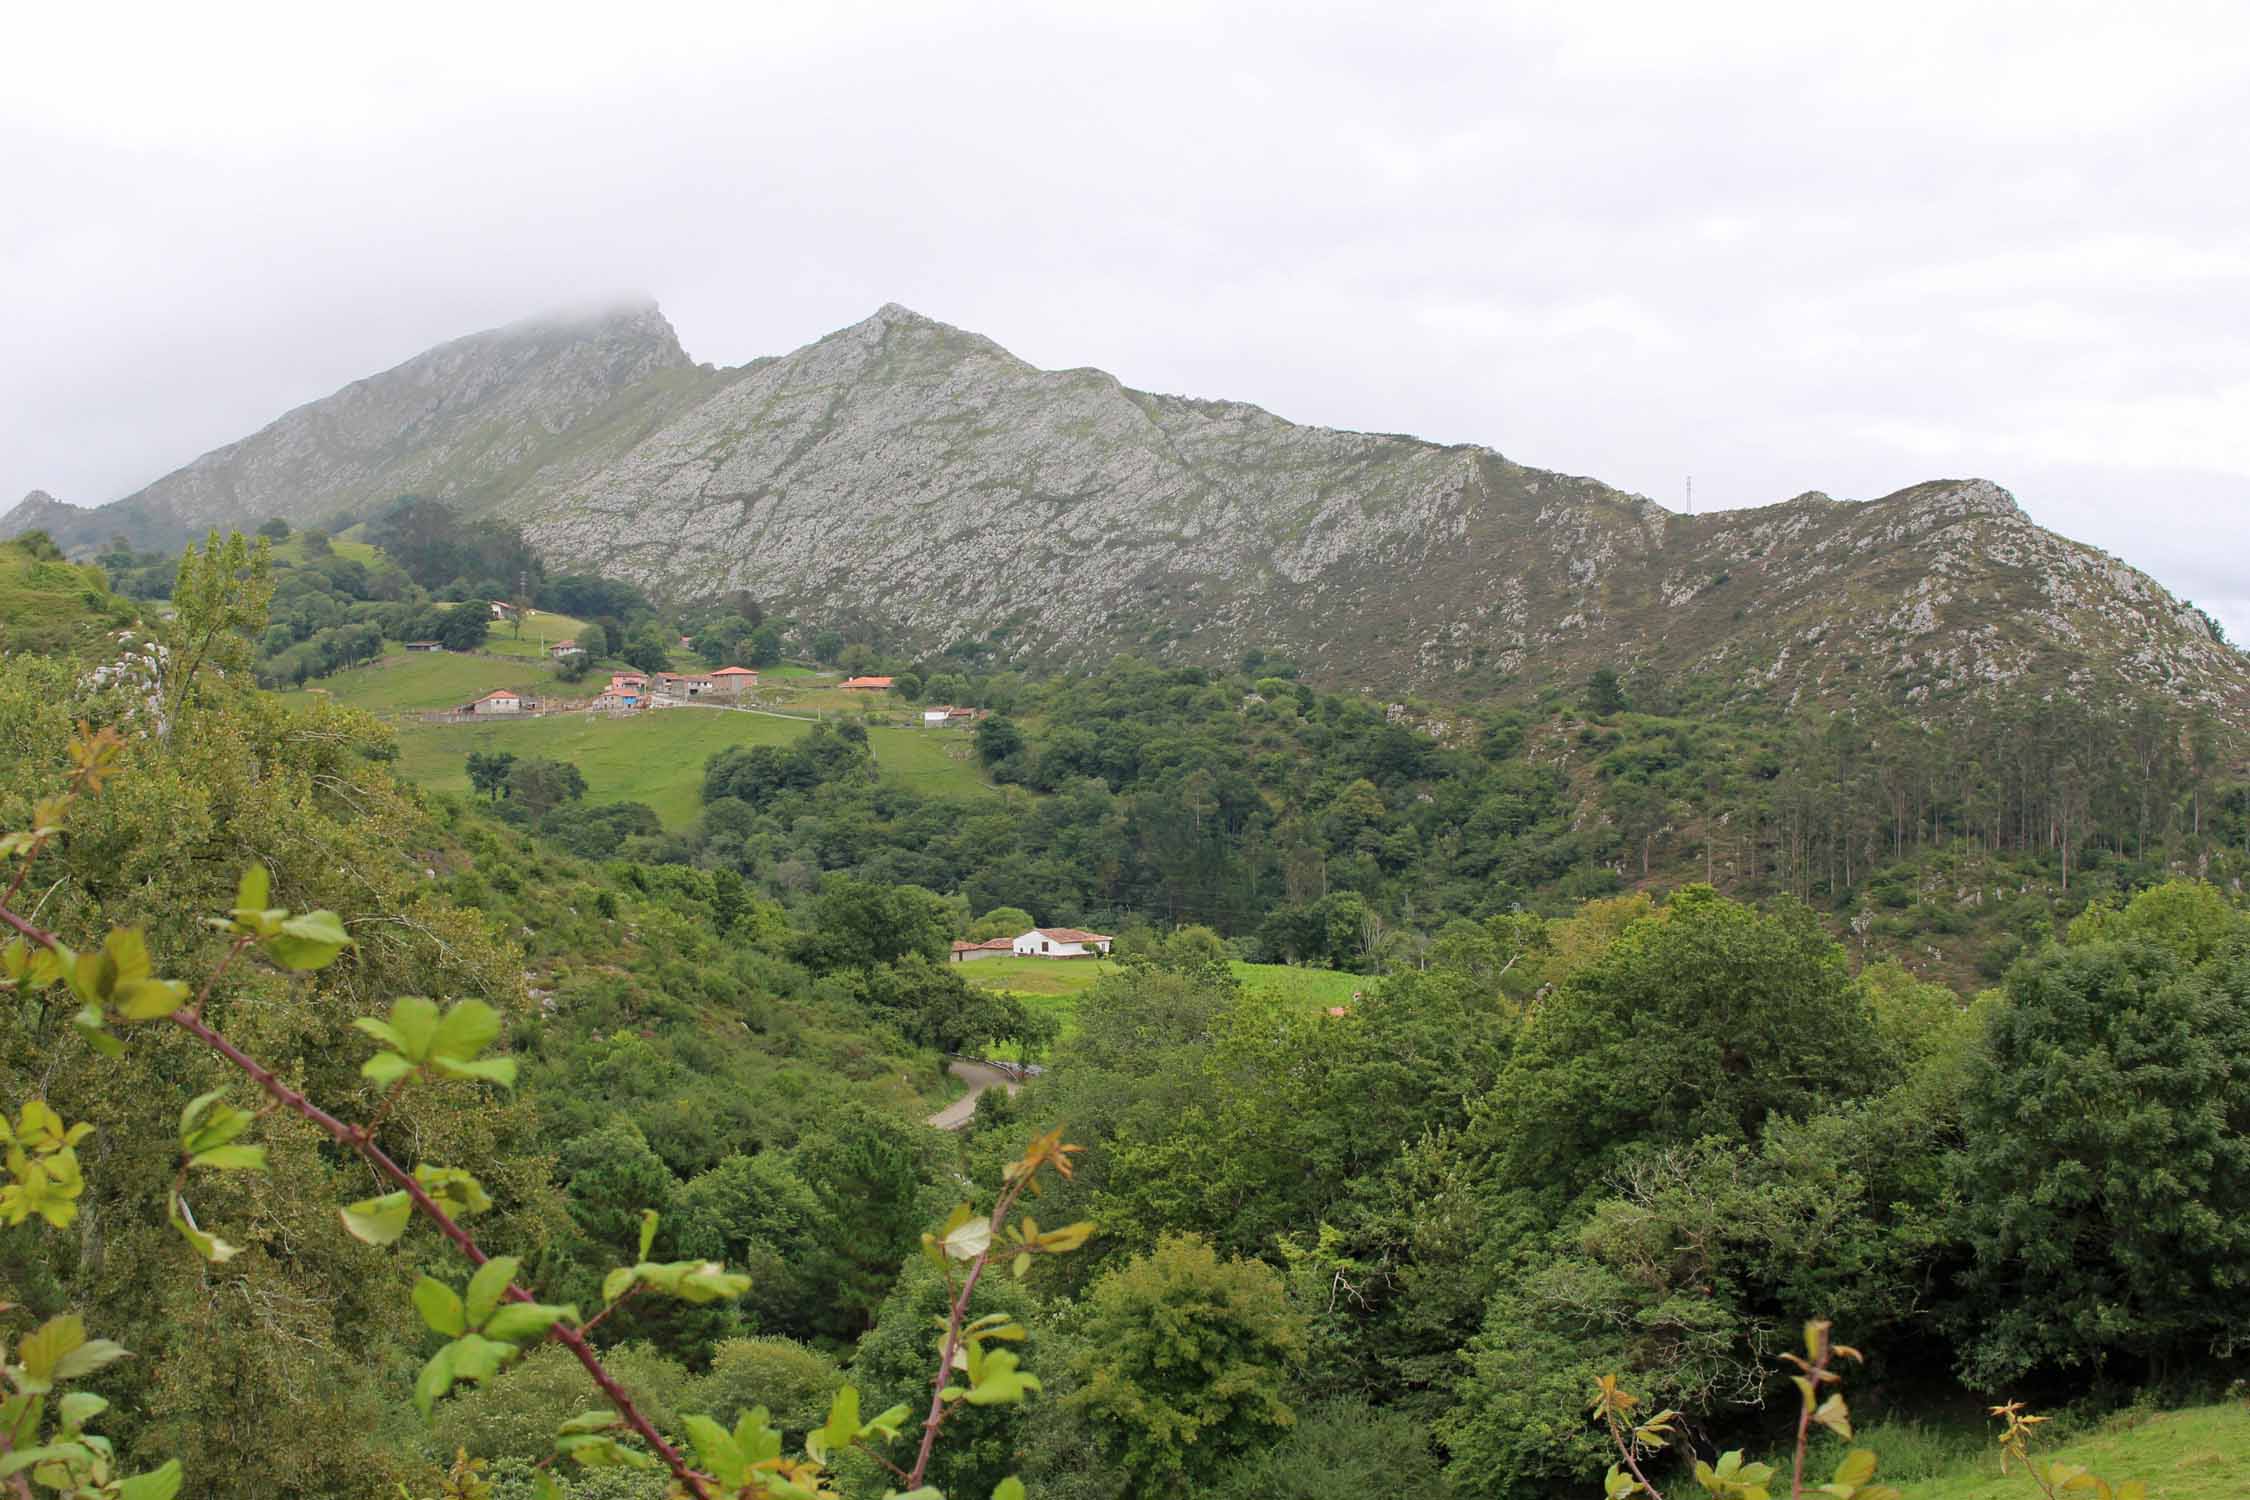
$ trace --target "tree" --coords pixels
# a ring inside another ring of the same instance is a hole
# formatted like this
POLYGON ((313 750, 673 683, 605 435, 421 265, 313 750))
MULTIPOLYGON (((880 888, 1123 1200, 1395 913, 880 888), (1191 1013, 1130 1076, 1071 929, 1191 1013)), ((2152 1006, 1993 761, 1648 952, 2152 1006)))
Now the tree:
POLYGON ((587 790, 584 777, 574 764, 553 759, 534 757, 515 761, 507 772, 507 796, 524 807, 528 816, 537 820, 565 802, 582 798, 587 790))
POLYGON ((1564 1200, 1603 1177, 1624 1150, 1640 1142, 1687 1143, 1709 1135, 1752 1140, 1770 1117, 1800 1118, 1819 1105, 1870 1092, 1885 1059, 1865 995, 1853 984, 1844 952, 1802 908, 1766 915, 1698 886, 1679 892, 1660 916, 1636 922, 1535 1010, 1483 1111, 1483 1129, 1495 1146, 1500 1185, 1564 1200))
POLYGON ((489 636, 491 608, 488 602, 480 599, 472 599, 456 604, 443 615, 436 637, 448 651, 472 651, 483 645, 489 636))
POLYGON ((749 638, 749 665, 760 668, 773 666, 781 660, 782 638, 778 628, 769 622, 758 625, 749 638))
POLYGON ((980 941, 1003 937, 1015 937, 1037 925, 1030 913, 1018 907, 1001 906, 991 909, 972 923, 964 937, 971 941, 980 941))
POLYGON ((841 634, 833 628, 824 628, 815 635, 812 645, 812 652, 816 660, 824 664, 835 664, 844 648, 845 643, 841 634))
POLYGON ((918 887, 886 885, 834 874, 827 879, 812 906, 812 929, 799 935, 796 952, 807 966, 820 972, 893 963, 909 954, 919 954, 935 963, 944 961, 955 925, 951 908, 940 898, 918 887))
POLYGON ((641 671, 652 674, 668 670, 670 663, 670 642, 663 627, 656 620, 645 620, 629 632, 622 651, 624 661, 641 671))
POLYGON ((2238 940, 2199 965, 2146 940, 2099 941, 2035 955, 2011 972, 1969 1086, 1959 1170, 1960 1230, 1974 1250, 1961 1361, 1965 1376, 1988 1388, 2037 1370, 2127 1361, 2159 1377, 2183 1361, 2231 1349, 2238 1335, 2241 1267, 2250 1263, 2250 957, 2238 940))
POLYGON ((1614 668, 1605 665, 1594 670, 1588 681, 1585 703, 1586 711, 1596 716, 1606 716, 1623 711, 1628 705, 1618 674, 1614 668))
POLYGON ((1073 1365, 1082 1385, 1067 1400, 1083 1415, 1102 1453, 1127 1478, 1125 1494, 1136 1497, 1173 1496, 1205 1488, 1236 1458, 1280 1437, 1296 1420, 1287 1398, 1291 1377, 1305 1356, 1305 1320, 1289 1306, 1281 1277, 1259 1261, 1220 1261, 1207 1242, 1193 1236, 1165 1236, 1154 1250, 1097 1280, 1087 1298, 1084 1348, 1073 1365))
POLYGON ((979 722, 975 734, 975 748, 980 761, 988 767, 1021 754, 1026 744, 1022 732, 1012 720, 995 714, 979 722))
POLYGON ((511 752, 471 752, 467 758, 467 773, 473 789, 488 796, 491 800, 497 800, 509 790, 511 774, 517 757, 511 752))
POLYGON ((285 540, 291 535, 292 528, 287 520, 278 516, 268 519, 257 528, 257 535, 277 542, 285 540))
POLYGON ((586 650, 573 650, 563 654, 557 661, 556 674, 558 680, 573 684, 583 681, 590 673, 592 666, 592 658, 586 650))

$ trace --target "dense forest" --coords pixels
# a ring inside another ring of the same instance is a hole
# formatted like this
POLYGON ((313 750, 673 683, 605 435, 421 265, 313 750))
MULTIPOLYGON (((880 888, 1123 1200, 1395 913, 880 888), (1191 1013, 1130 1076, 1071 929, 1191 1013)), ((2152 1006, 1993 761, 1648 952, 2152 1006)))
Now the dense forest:
MULTIPOLYGON (((2008 1399, 2061 1409, 2064 1428, 2136 1399, 2193 1402, 2226 1386, 2250 1254, 2250 927, 2236 889, 2250 813, 2222 728, 2189 710, 2087 690, 1823 718, 1600 674, 1576 697, 1460 710, 1320 690, 1263 658, 1230 675, 1128 662, 1075 679, 985 674, 972 651, 906 664, 839 637, 820 649, 914 671, 916 694, 987 707, 974 752, 999 789, 975 799, 928 798, 880 780, 852 717, 709 761, 689 828, 497 765, 473 798, 432 797, 397 779, 395 731, 363 714, 262 691, 276 657, 430 601, 427 580, 380 599, 382 567, 294 566, 218 541, 177 568, 162 621, 51 636, 0 657, 0 901, 16 920, 0 1000, 0 1100, 12 1127, 0 1254, 17 1401, 0 1424, 12 1450, 56 1422, 30 1407, 40 1331, 71 1315, 134 1354, 84 1378, 122 1473, 178 1462, 178 1494, 655 1500, 677 1482, 602 1406, 580 1344, 656 1432, 717 1473, 766 1441, 819 1467, 726 1481, 725 1493, 880 1495, 900 1489, 937 1373, 960 1386, 917 1480, 948 1496, 1162 1497, 1596 1494, 1620 1452, 1588 1407, 1605 1376, 1677 1420, 1638 1457, 1664 1491, 1734 1447, 1785 1456, 1798 1416, 1785 1355, 1813 1317, 1866 1353, 1849 1386, 1867 1446, 1894 1452, 2008 1399), (385 1188, 369 1149, 465 1175, 453 1202, 551 1320, 418 1406, 434 1356, 481 1337, 447 1298, 469 1269, 428 1230, 378 1243, 338 1226, 385 1188), (946 962, 950 942, 1009 909, 1118 932, 1119 960, 1084 992, 1067 1033, 946 962), (922 1123, 951 1093, 944 1056, 1003 1044, 1043 1057, 1022 1091, 987 1090, 958 1134, 922 1123), (1243 985, 1237 959, 1354 969, 1367 977, 1349 1006, 1307 1007, 1243 985), (408 996, 490 1009, 491 1031, 456 1057, 414 1041, 408 996), (1065 1124, 1075 1151, 1008 1217, 1044 1133, 1065 1124), (318 1098, 364 1132, 325 1136, 258 1091, 318 1098), (131 1025, 142 985, 176 982, 186 1026, 131 1025), (197 1163, 229 1109, 260 1154, 197 1163), (1036 1263, 1021 1277, 975 1231, 994 1212, 1036 1263), (30 932, 62 934, 92 966, 43 969, 30 932), (262 1060, 280 1093, 231 1065, 197 1027, 262 1060), (1086 1222, 1094 1236, 1048 1263, 1040 1235, 1086 1222), (1005 1332, 949 1361, 950 1325, 1005 1332), (897 1405, 916 1413, 901 1439, 862 1421, 897 1405), (1930 943, 1967 932, 1973 958, 1932 961, 1930 943), (62 1145, 33 1104, 93 1130, 62 1145), (279 909, 336 915, 291 934, 279 909)), ((800 640, 735 600, 688 617, 564 579, 580 617, 800 640)), ((115 623, 107 574, 72 583, 98 625, 115 623)))

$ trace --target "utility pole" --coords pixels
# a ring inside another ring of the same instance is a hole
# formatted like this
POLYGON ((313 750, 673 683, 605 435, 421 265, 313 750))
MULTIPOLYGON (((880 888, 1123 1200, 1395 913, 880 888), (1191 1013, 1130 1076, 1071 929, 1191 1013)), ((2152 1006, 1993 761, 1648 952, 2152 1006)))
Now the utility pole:
POLYGON ((1693 494, 1693 482, 1692 475, 1688 475, 1685 482, 1687 514, 1692 517, 1695 513, 1693 494))

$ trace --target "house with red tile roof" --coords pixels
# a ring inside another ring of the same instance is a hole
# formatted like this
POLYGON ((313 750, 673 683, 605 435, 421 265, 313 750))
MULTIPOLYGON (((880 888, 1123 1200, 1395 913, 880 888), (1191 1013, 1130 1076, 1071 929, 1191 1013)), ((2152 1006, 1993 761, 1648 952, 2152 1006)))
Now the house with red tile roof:
POLYGON ((893 678, 889 676, 860 676, 847 679, 841 685, 845 690, 862 691, 889 691, 893 686, 893 678))
POLYGON ((967 962, 1012 955, 1013 951, 1013 939, 1003 937, 980 942, 956 941, 952 943, 950 957, 953 962, 967 962))
POLYGON ((489 693, 474 702, 464 706, 463 712, 483 714, 511 714, 521 712, 525 703, 520 695, 510 690, 501 689, 489 693))

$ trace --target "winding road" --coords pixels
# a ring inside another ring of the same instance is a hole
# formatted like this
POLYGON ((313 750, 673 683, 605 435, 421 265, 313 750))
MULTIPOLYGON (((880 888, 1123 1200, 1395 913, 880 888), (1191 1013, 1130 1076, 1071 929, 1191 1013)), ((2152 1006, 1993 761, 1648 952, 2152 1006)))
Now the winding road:
POLYGON ((958 1059, 949 1063, 948 1072, 970 1085, 968 1093, 927 1118, 927 1125, 944 1130, 962 1129, 973 1116, 978 1098, 986 1089, 996 1086, 1005 1088, 1011 1097, 1018 1091, 1021 1083, 1003 1070, 983 1063, 958 1059))

